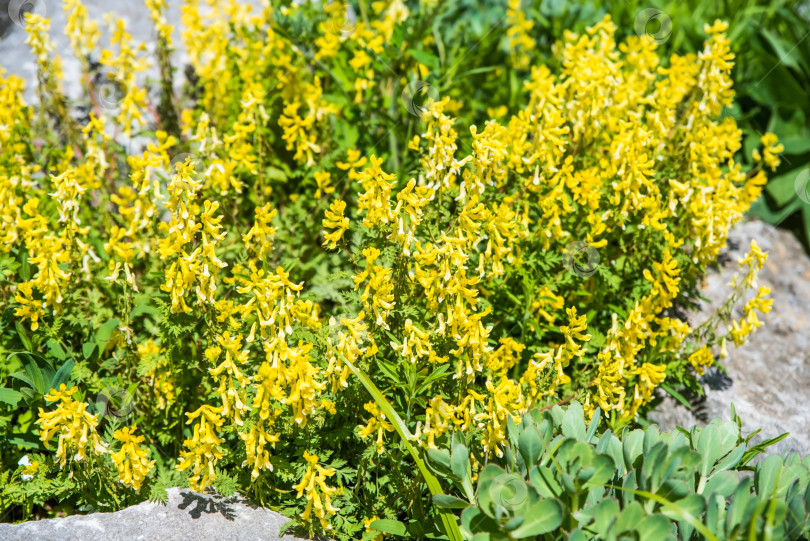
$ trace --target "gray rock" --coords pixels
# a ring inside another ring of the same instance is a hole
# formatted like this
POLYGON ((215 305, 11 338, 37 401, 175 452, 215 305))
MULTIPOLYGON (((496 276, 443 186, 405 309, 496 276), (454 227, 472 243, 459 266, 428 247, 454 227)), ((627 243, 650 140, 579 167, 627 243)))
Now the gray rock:
POLYGON ((759 441, 789 432, 789 437, 769 449, 774 452, 796 451, 803 455, 810 454, 810 329, 810 259, 796 238, 789 232, 777 229, 757 220, 750 220, 736 226, 730 234, 729 247, 721 258, 726 263, 717 271, 710 271, 700 292, 711 301, 689 317, 690 325, 698 324, 710 316, 726 299, 730 290, 728 285, 738 267, 737 258, 746 255, 752 238, 770 255, 759 276, 759 284, 771 288, 772 312, 759 316, 764 324, 749 337, 749 342, 739 348, 729 347, 727 358, 723 362, 731 381, 716 371, 703 382, 707 384, 705 400, 696 400, 691 411, 669 396, 652 416, 662 429, 670 430, 677 426, 691 427, 717 417, 729 420, 732 401, 743 422, 744 433, 761 427, 762 431, 755 439, 759 441))
POLYGON ((169 497, 166 505, 147 502, 113 513, 99 513, 28 522, 16 525, 0 524, 0 539, 7 541, 62 541, 159 540, 163 541, 176 540, 215 541, 252 540, 271 541, 276 540, 293 541, 303 539, 290 535, 280 536, 280 530, 290 519, 280 514, 254 505, 237 496, 226 498, 216 495, 202 494, 183 489, 173 488, 168 490, 169 497))

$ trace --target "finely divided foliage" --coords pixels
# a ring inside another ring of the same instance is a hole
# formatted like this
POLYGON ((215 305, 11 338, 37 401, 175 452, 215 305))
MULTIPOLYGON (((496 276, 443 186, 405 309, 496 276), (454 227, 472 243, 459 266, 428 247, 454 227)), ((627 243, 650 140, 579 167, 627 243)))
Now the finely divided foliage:
POLYGON ((447 513, 432 505, 425 483, 434 486, 416 453, 439 449, 460 432, 474 451, 471 472, 509 451, 509 428, 533 409, 576 400, 600 430, 621 428, 645 417, 657 388, 700 390, 699 376, 761 324, 756 313, 770 310, 767 288, 757 288, 757 275, 767 256, 753 242, 720 314, 695 328, 678 315, 695 300, 698 281, 725 245, 729 230, 757 198, 781 148, 767 133, 749 171, 740 164, 740 131, 723 110, 732 105, 731 55, 723 21, 707 25, 703 51, 662 60, 648 37, 616 42, 609 16, 580 35, 566 33, 548 66, 537 62, 520 2, 510 2, 503 27, 488 35, 509 51, 494 65, 443 42, 430 20, 442 16, 440 3, 373 2, 355 9, 334 3, 266 7, 256 13, 236 2, 184 2, 181 35, 191 63, 181 99, 172 96, 172 33, 162 0, 146 2, 156 27, 155 62, 162 81, 157 95, 142 83, 151 60, 118 19, 109 18, 112 49, 98 49, 99 27, 79 0, 68 0, 68 32, 83 69, 84 101, 72 105, 64 95, 47 19, 30 14, 26 31, 38 64, 38 108, 25 104, 21 79, 5 75, 0 84, 0 270, 4 303, 0 342, 5 359, 0 374, 4 447, 1 504, 24 519, 56 497, 74 510, 119 508, 141 498, 164 498, 167 485, 244 492, 262 504, 280 507, 309 529, 338 537, 375 536, 374 519, 408 519, 419 536, 437 534, 439 513, 447 536, 454 537, 447 513), (469 83, 515 80, 514 89, 482 98, 469 83), (424 104, 406 100, 405 87, 430 88, 424 104))

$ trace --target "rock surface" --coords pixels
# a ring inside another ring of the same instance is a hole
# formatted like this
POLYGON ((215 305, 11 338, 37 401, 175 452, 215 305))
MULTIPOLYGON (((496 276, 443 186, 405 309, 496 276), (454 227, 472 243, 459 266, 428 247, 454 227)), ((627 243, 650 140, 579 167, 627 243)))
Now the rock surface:
POLYGON ((272 541, 276 540, 293 541, 303 539, 289 534, 282 537, 279 533, 281 527, 289 521, 287 517, 266 509, 257 507, 236 496, 228 498, 173 488, 168 490, 169 496, 167 505, 145 502, 114 513, 99 513, 28 522, 17 525, 0 524, 0 539, 7 541, 73 541, 150 540, 173 541, 187 540, 208 541, 272 541))
POLYGON ((777 229, 757 220, 752 220, 737 225, 730 234, 729 245, 721 259, 724 263, 721 269, 708 273, 701 294, 711 300, 688 319, 693 326, 708 318, 726 299, 730 290, 728 285, 738 267, 737 260, 748 252, 752 238, 769 254, 767 261, 759 276, 759 284, 771 288, 772 312, 759 316, 764 324, 749 337, 749 342, 739 348, 729 347, 728 356, 723 362, 731 380, 715 370, 706 381, 706 398, 695 402, 691 411, 669 396, 652 416, 662 429, 670 430, 677 426, 689 427, 719 417, 729 421, 732 401, 743 422, 744 433, 762 428, 757 440, 774 437, 789 431, 790 436, 769 449, 774 452, 796 451, 803 455, 810 454, 810 259, 796 238, 789 232, 777 229))

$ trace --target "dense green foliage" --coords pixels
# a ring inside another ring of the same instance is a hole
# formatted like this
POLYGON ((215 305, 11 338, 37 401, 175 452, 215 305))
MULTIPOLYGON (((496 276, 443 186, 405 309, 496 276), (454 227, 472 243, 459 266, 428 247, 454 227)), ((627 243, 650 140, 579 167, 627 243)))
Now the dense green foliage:
MULTIPOLYGON (((810 458, 802 459, 794 453, 786 456, 770 455, 751 467, 751 461, 781 437, 753 445, 752 435, 742 435, 741 422, 732 409, 733 422, 713 422, 703 428, 660 433, 654 424, 643 430, 626 430, 619 436, 608 431, 598 434, 598 415, 588 425, 578 402, 564 408, 536 409, 525 415, 519 424, 509 423, 509 444, 502 458, 478 456, 473 458, 484 466, 473 474, 470 465, 470 452, 460 437, 449 450, 428 450, 429 463, 440 477, 453 483, 452 494, 434 496, 435 504, 459 511, 463 534, 477 541, 508 539, 698 540, 737 539, 778 540, 806 539, 810 532, 810 458)), ((372 526, 389 532, 401 532, 406 526, 383 522, 372 526)))

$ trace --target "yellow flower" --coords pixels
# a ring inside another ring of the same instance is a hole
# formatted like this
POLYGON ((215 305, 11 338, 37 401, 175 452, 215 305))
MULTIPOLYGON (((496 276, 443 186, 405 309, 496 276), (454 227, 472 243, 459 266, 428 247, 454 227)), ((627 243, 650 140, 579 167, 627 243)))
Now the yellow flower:
POLYGON ((383 436, 384 432, 392 432, 394 428, 386 419, 384 414, 380 412, 375 402, 369 402, 364 405, 364 409, 373 416, 367 420, 366 425, 361 427, 359 434, 360 438, 364 439, 376 432, 376 449, 378 454, 382 454, 383 450, 383 436))
POLYGON ((780 144, 777 144, 778 140, 775 134, 768 132, 761 137, 760 140, 763 146, 763 150, 762 154, 755 148, 752 154, 755 162, 764 162, 765 165, 773 171, 777 169, 780 163, 779 154, 784 151, 784 145, 780 144))
POLYGON ((688 360, 698 374, 702 376, 705 372, 705 367, 709 367, 713 365, 714 361, 714 356, 708 347, 704 346, 699 349, 690 355, 688 360))
POLYGON ((314 195, 315 199, 320 199, 324 195, 328 195, 334 193, 335 187, 331 185, 331 174, 328 172, 315 172, 314 175, 317 185, 317 189, 314 195))
POLYGON ((334 231, 324 233, 324 245, 329 249, 336 249, 349 225, 349 219, 343 215, 347 204, 343 201, 338 199, 332 202, 329 209, 325 210, 325 217, 322 223, 323 227, 330 229, 334 229, 334 231))
POLYGON ((117 469, 120 482, 131 486, 138 491, 150 470, 154 467, 155 461, 147 461, 148 449, 142 448, 139 444, 143 442, 145 437, 141 435, 135 436, 134 434, 137 429, 137 424, 130 427, 124 427, 114 432, 113 437, 122 443, 121 448, 110 455, 117 469))
POLYGON ((303 494, 307 500, 307 505, 301 516, 304 521, 311 522, 313 512, 320 522, 322 529, 327 530, 331 528, 328 522, 328 517, 340 511, 332 505, 332 496, 339 490, 328 486, 326 482, 328 477, 333 476, 336 472, 333 468, 327 469, 318 464, 319 457, 304 450, 304 457, 308 465, 303 477, 299 483, 293 486, 299 499, 303 494))
POLYGON ((218 436, 218 432, 225 420, 221 415, 223 409, 205 405, 190 413, 186 413, 188 424, 199 418, 198 422, 194 425, 192 438, 185 440, 184 445, 187 450, 181 450, 181 459, 177 467, 180 472, 192 467, 192 476, 189 481, 192 489, 201 492, 214 481, 217 477, 214 467, 218 460, 224 456, 224 452, 218 446, 225 441, 218 436))
POLYGON ((96 431, 97 421, 97 415, 92 415, 86 411, 87 403, 75 401, 72 397, 78 390, 75 386, 67 390, 66 384, 61 384, 59 390, 51 389, 49 393, 44 396, 45 400, 58 403, 55 410, 48 412, 39 407, 39 419, 35 422, 41 426, 40 438, 47 450, 50 441, 54 435, 58 435, 58 442, 57 457, 62 468, 66 465, 69 451, 75 453, 74 460, 78 461, 87 458, 88 449, 97 455, 106 454, 106 448, 96 431))

